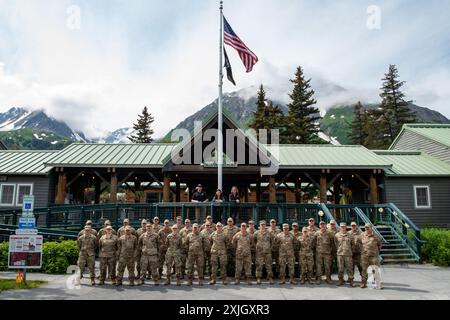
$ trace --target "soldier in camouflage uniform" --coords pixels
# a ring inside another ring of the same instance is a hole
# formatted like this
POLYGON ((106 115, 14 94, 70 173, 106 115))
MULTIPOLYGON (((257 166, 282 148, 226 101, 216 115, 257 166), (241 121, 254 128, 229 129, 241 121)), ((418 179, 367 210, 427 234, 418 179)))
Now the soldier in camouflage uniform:
POLYGON ((267 231, 265 219, 259 222, 259 230, 255 232, 254 238, 256 255, 256 272, 257 284, 260 285, 261 281, 263 265, 265 265, 266 271, 269 279, 269 283, 273 284, 272 258, 272 245, 274 241, 273 235, 267 231))
MULTIPOLYGON (((337 258, 336 246, 334 245, 333 244, 332 255, 332 262, 331 273, 333 274, 338 271, 337 258)), ((336 221, 332 219, 327 225, 327 230, 332 233, 334 240, 334 237, 338 231, 337 232, 336 225, 336 221)))
POLYGON ((179 232, 183 240, 183 246, 181 252, 182 268, 181 266, 182 278, 183 280, 185 272, 186 268, 186 265, 188 253, 188 248, 186 245, 186 239, 188 235, 192 232, 192 230, 189 219, 185 219, 185 223, 183 227, 179 232))
POLYGON ((352 235, 353 243, 354 243, 353 250, 353 254, 352 258, 353 264, 353 273, 355 273, 355 267, 357 267, 359 272, 360 276, 362 275, 361 256, 361 244, 359 241, 359 236, 361 235, 361 231, 359 230, 357 225, 356 222, 351 222, 351 230, 347 232, 352 235))
POLYGON ((137 234, 135 229, 129 225, 129 218, 128 220, 127 218, 123 220, 123 226, 118 229, 117 234, 119 238, 125 234, 125 229, 128 225, 130 227, 130 231, 132 235, 134 235, 137 239, 137 234))
POLYGON ((337 285, 341 287, 344 283, 344 272, 347 272, 348 278, 349 283, 351 287, 354 287, 353 280, 353 266, 352 259, 354 242, 353 241, 353 236, 347 232, 345 223, 340 223, 340 231, 334 235, 335 245, 337 252, 338 275, 339 281, 337 285))
POLYGON ((170 271, 174 266, 177 279, 177 286, 181 286, 181 270, 182 262, 181 258, 182 242, 182 238, 178 232, 178 225, 176 224, 172 226, 172 233, 168 235, 165 239, 165 245, 167 249, 165 256, 165 261, 167 273, 167 280, 165 285, 169 285, 171 282, 171 273, 170 271))
POLYGON ((228 255, 227 251, 229 246, 229 239, 225 233, 222 229, 222 225, 219 221, 216 225, 216 230, 212 233, 210 238, 212 242, 211 253, 211 279, 210 284, 213 285, 217 282, 216 281, 218 266, 220 265, 222 281, 225 286, 227 284, 226 280, 227 276, 227 261, 228 255))
POLYGON ((310 236, 314 236, 314 233, 318 231, 319 230, 315 224, 315 222, 314 218, 309 218, 308 221, 308 228, 307 226, 309 233, 310 236))
POLYGON ((162 226, 160 225, 159 224, 159 217, 154 217, 153 220, 153 225, 152 223, 153 230, 157 235, 160 230, 161 230, 162 226))
POLYGON ((234 247, 233 246, 233 242, 232 240, 234 236, 238 231, 239 233, 239 229, 238 227, 234 225, 234 221, 230 216, 227 220, 227 224, 224 228, 223 226, 223 231, 228 238, 228 243, 229 247, 227 249, 227 253, 228 255, 227 260, 228 266, 227 264, 227 269, 231 271, 236 269, 235 268, 235 254, 236 252, 234 247))
POLYGON ((201 235, 205 238, 204 253, 205 269, 205 273, 210 275, 211 271, 211 247, 212 243, 211 240, 211 234, 215 231, 213 231, 209 222, 205 223, 205 228, 201 231, 201 235))
POLYGON ((183 227, 182 217, 181 216, 177 216, 176 219, 176 221, 178 232, 179 233, 183 227))
POLYGON ((118 248, 118 240, 117 236, 112 233, 112 228, 110 225, 105 228, 105 234, 101 236, 98 243, 99 245, 100 271, 100 279, 99 286, 104 284, 107 272, 107 268, 112 281, 112 285, 116 283, 116 256, 118 248))
POLYGON ((199 279, 199 286, 203 285, 204 275, 203 273, 204 269, 204 255, 205 239, 199 231, 199 225, 196 223, 194 223, 192 232, 185 238, 185 244, 188 249, 188 255, 187 260, 186 267, 188 271, 188 285, 192 285, 192 282, 194 274, 194 265, 196 266, 199 279))
MULTIPOLYGON (((160 238, 159 258, 159 266, 158 264, 159 277, 162 278, 166 252, 167 251, 166 238, 168 235, 172 233, 172 230, 170 226, 170 221, 167 219, 164 220, 164 225, 161 229, 158 234, 160 238)), ((170 269, 165 272, 171 272, 171 270, 170 269)))
MULTIPOLYGON (((140 279, 141 277, 141 250, 138 249, 136 252, 135 257, 136 268, 137 272, 136 279, 140 279)), ((139 242, 139 237, 147 231, 147 221, 146 219, 142 219, 141 223, 141 227, 136 231, 136 236, 139 242)), ((147 272, 147 270, 144 270, 144 276, 147 272)))
MULTIPOLYGON (((159 258, 158 254, 160 245, 160 239, 158 234, 154 230, 152 226, 149 223, 146 227, 146 232, 142 234, 139 238, 138 243, 138 249, 141 253, 141 270, 146 270, 150 269, 153 280, 155 285, 159 285, 159 275, 157 270, 159 262, 159 258)), ((141 277, 140 284, 144 284, 146 276, 144 272, 141 277)))
MULTIPOLYGON (((253 240, 251 249, 252 259, 252 275, 254 275, 256 270, 256 248, 255 243, 253 238, 253 240)), ((255 224, 253 220, 251 220, 248 222, 248 226, 247 231, 254 239, 255 232, 257 231, 255 228, 255 224)))
POLYGON ((240 283, 240 279, 243 268, 245 271, 246 278, 247 280, 247 284, 251 285, 251 266, 252 262, 251 255, 251 250, 253 239, 251 235, 247 231, 247 227, 246 223, 241 223, 241 230, 234 235, 232 241, 233 245, 236 249, 236 255, 235 284, 237 285, 240 283))
POLYGON ((302 234, 297 237, 297 240, 299 244, 299 256, 301 268, 301 274, 300 276, 301 280, 301 284, 305 284, 305 280, 306 276, 309 284, 310 284, 313 277, 314 261, 314 235, 310 236, 308 227, 302 227, 302 234))
MULTIPOLYGON (((275 274, 279 274, 280 269, 279 260, 279 243, 276 241, 274 241, 272 245, 272 256, 273 264, 275 264, 275 274)), ((268 230, 272 235, 274 239, 276 239, 277 235, 282 231, 277 227, 275 218, 270 220, 270 225, 268 230)))
POLYGON ((205 222, 201 227, 200 231, 201 230, 202 232, 205 228, 207 223, 211 224, 210 225, 210 227, 212 231, 216 231, 216 225, 217 224, 213 223, 212 216, 210 216, 210 215, 206 217, 205 222))
POLYGON ((327 230, 326 230, 324 221, 320 221, 320 230, 314 233, 314 242, 316 250, 316 270, 317 284, 320 285, 321 284, 322 270, 323 272, 322 266, 325 266, 326 282, 331 284, 331 276, 332 254, 334 245, 334 241, 333 234, 327 230))
POLYGON ((128 269, 130 285, 133 286, 135 277, 134 270, 135 272, 135 265, 134 261, 137 248, 137 240, 136 236, 132 234, 131 226, 125 226, 124 229, 125 234, 120 237, 118 243, 118 265, 117 280, 116 285, 120 286, 122 283, 123 275, 126 267, 128 269))
POLYGON ((365 227, 365 231, 360 235, 359 240, 362 250, 361 254, 362 274, 362 279, 361 288, 367 288, 368 273, 367 270, 369 266, 374 265, 379 266, 379 255, 382 245, 381 240, 378 236, 374 234, 372 229, 372 225, 366 223, 365 227))
MULTIPOLYGON (((111 224, 110 220, 105 220, 103 228, 100 229, 97 234, 97 239, 99 240, 105 233, 106 235, 106 228, 109 226, 111 226, 111 224)), ((112 228, 112 234, 117 236, 117 232, 112 228)))
POLYGON ((289 231, 289 224, 283 224, 283 232, 279 233, 276 238, 277 243, 279 248, 279 254, 280 276, 280 284, 285 284, 285 279, 286 265, 289 269, 290 281, 291 284, 296 284, 295 277, 294 269, 295 263, 295 256, 294 252, 295 242, 297 241, 289 231))
MULTIPOLYGON (((295 241, 294 251, 295 259, 295 276, 296 278, 300 276, 300 269, 299 250, 300 250, 299 243, 298 241, 295 241)), ((292 230, 289 232, 295 237, 293 238, 297 239, 301 236, 301 232, 299 230, 299 226, 297 222, 293 222, 295 223, 292 223, 292 230)))
MULTIPOLYGON (((92 220, 87 220, 85 224, 85 228, 86 227, 86 226, 91 228, 91 234, 95 236, 96 238, 98 234, 96 230, 94 228, 93 230, 92 223, 93 225, 92 220)), ((85 230, 86 229, 84 228, 79 232, 78 237, 79 237, 84 234, 85 230)))
POLYGON ((78 265, 80 269, 80 279, 81 279, 85 269, 86 263, 90 273, 91 285, 95 285, 95 252, 97 244, 97 239, 92 233, 92 227, 86 226, 82 235, 78 238, 77 243, 79 252, 78 265))

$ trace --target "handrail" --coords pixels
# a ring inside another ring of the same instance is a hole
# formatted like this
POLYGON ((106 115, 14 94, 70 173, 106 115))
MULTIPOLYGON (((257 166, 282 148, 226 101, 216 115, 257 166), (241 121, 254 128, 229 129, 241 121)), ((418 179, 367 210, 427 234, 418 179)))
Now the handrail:
MULTIPOLYGON (((355 206, 354 210, 359 217, 365 224, 369 224, 372 225, 372 224, 368 218, 363 212, 360 208, 356 207, 355 206)), ((388 242, 374 226, 372 229, 375 234, 385 243, 389 243, 388 242)))
MULTIPOLYGON (((328 208, 325 203, 320 203, 319 206, 325 214, 325 215, 328 219, 328 221, 334 220, 334 218, 332 214, 328 208)), ((340 229, 336 221, 335 222, 336 230, 340 229)))

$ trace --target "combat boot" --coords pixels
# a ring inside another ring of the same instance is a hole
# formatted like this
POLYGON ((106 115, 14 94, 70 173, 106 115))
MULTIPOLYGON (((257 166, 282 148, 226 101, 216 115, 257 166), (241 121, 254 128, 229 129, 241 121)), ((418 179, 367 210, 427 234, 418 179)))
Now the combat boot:
MULTIPOLYGON (((134 286, 135 285, 134 280, 130 280, 130 286, 134 286)), ((142 280, 142 284, 144 281, 145 280, 142 280)))
POLYGON ((169 277, 168 276, 164 285, 170 285, 171 283, 171 278, 169 277))
POLYGON ((116 279, 112 279, 112 285, 116 285, 116 279))
POLYGON ((95 278, 91 278, 91 285, 94 286, 95 284, 95 278))
POLYGON ((294 277, 290 277, 290 284, 294 284, 293 285, 297 284, 296 279, 295 281, 294 277))
POLYGON ((301 277, 300 284, 303 285, 305 284, 305 277, 301 277))
POLYGON ((350 287, 355 287, 353 280, 354 279, 349 279, 348 282, 350 287))
POLYGON ((241 279, 237 278, 235 279, 235 283, 233 284, 238 285, 240 284, 240 280, 241 279))
POLYGON ((285 283, 285 278, 286 277, 282 276, 281 275, 279 284, 284 285, 285 283))
POLYGON ((203 280, 201 279, 199 279, 199 286, 203 286, 203 280))
POLYGON ((226 277, 223 277, 222 280, 223 285, 227 285, 228 284, 227 279, 226 277))
POLYGON ((363 281, 360 286, 360 288, 367 288, 367 286, 366 282, 363 281))
POLYGON ((258 277, 257 280, 257 285, 261 285, 261 278, 258 277))
POLYGON ((145 283, 145 279, 143 278, 139 280, 138 281, 138 285, 144 285, 145 283))
POLYGON ((211 285, 215 285, 216 283, 216 278, 215 277, 211 277, 211 279, 209 283, 211 285))
POLYGON ((122 280, 116 280, 118 281, 114 284, 117 286, 122 286, 122 280))
POLYGON ((189 276, 187 285, 190 286, 192 285, 192 278, 190 277, 189 276))
POLYGON ((154 281, 154 285, 157 286, 159 286, 159 279, 155 279, 154 281))
POLYGON ((326 279, 326 283, 328 284, 332 284, 332 282, 331 277, 327 276, 326 279))
POLYGON ((340 278, 338 284, 337 282, 337 286, 342 286, 344 284, 344 280, 340 278))
POLYGON ((252 280, 249 278, 247 278, 247 285, 252 285, 252 280))
POLYGON ((181 284, 181 280, 178 276, 176 284, 178 286, 182 285, 181 284))
POLYGON ((100 280, 98 285, 100 286, 105 284, 104 280, 100 280))
POLYGON ((321 283, 321 277, 317 277, 316 282, 317 285, 320 285, 321 283))
POLYGON ((269 277, 269 284, 272 285, 274 284, 273 277, 269 277))

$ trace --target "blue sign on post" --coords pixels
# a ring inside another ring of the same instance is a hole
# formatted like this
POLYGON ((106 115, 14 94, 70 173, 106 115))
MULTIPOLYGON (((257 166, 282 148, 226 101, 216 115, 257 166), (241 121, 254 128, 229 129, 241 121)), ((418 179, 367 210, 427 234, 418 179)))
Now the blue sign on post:
POLYGON ((19 226, 18 224, 19 229, 33 229, 35 228, 35 224, 36 220, 35 218, 26 218, 20 217, 19 220, 19 226))

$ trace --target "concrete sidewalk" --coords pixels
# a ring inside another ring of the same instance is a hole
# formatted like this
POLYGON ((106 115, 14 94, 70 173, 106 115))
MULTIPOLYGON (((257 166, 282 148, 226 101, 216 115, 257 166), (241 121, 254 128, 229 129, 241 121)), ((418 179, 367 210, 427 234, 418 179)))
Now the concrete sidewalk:
MULTIPOLYGON (((382 267, 383 290, 363 289, 359 288, 359 275, 356 275, 356 283, 358 287, 352 288, 347 286, 339 287, 327 284, 302 286, 298 285, 277 285, 269 286, 267 282, 260 286, 242 284, 238 286, 232 284, 230 277, 230 284, 225 286, 221 284, 210 286, 206 280, 203 287, 199 287, 195 281, 193 286, 183 285, 179 287, 174 285, 168 286, 161 285, 155 287, 152 281, 147 281, 146 285, 130 287, 128 281, 124 281, 124 286, 118 288, 108 283, 104 286, 89 286, 89 279, 84 278, 78 288, 71 283, 70 275, 55 275, 35 274, 31 273, 27 275, 29 280, 47 280, 48 284, 40 288, 29 290, 6 291, 0 294, 0 299, 67 299, 100 300, 136 299, 167 300, 297 300, 301 299, 310 300, 324 300, 337 299, 341 300, 358 299, 380 300, 405 299, 450 299, 450 268, 442 268, 429 265, 417 265, 401 266, 389 265, 382 267)), ((16 273, 10 272, 0 273, 0 278, 14 278, 16 273)), ((332 276, 336 283, 336 275, 332 276)))

